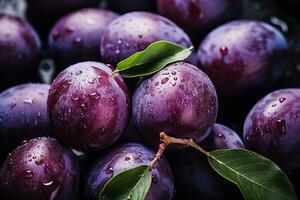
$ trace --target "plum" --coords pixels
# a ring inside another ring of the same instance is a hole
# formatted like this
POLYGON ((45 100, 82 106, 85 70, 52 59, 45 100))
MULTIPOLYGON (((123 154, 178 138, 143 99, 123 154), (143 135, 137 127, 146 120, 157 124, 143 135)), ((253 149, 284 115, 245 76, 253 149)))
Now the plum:
POLYGON ((159 142, 159 134, 162 130, 171 136, 183 138, 193 138, 197 144, 208 136, 216 119, 218 107, 217 97, 215 89, 209 78, 198 68, 190 64, 182 62, 177 62, 168 66, 151 77, 143 81, 139 86, 135 92, 132 99, 133 115, 133 120, 145 141, 148 145, 157 145, 159 142))
POLYGON ((115 11, 120 13, 124 13, 134 11, 154 11, 155 9, 155 4, 156 0, 108 0, 107 3, 108 8, 115 11))
POLYGON ((231 20, 236 19, 241 16, 242 12, 242 0, 213 0, 215 1, 207 0, 158 0, 157 5, 159 13, 167 17, 172 20, 181 27, 192 37, 195 42, 198 42, 202 39, 200 38, 210 30, 215 27, 227 21, 231 20))
POLYGON ((47 200, 51 199, 60 200, 73 200, 76 198, 79 179, 79 167, 75 155, 67 148, 54 139, 43 137, 41 138, 36 138, 29 141, 16 148, 7 158, 0 171, 0 199, 13 200, 19 199, 26 200, 47 200))
POLYGON ((243 135, 246 148, 257 152, 271 159, 281 166, 283 169, 290 170, 300 167, 299 153, 300 151, 300 89, 283 89, 272 92, 260 100, 252 109, 245 120, 244 127, 244 135, 243 135))
MULTIPOLYGON (((174 173, 175 183, 178 197, 180 197, 188 200, 197 198, 198 199, 226 199, 229 197, 233 198, 233 194, 237 194, 234 199, 242 199, 240 194, 232 183, 231 184, 221 177, 210 167, 206 158, 201 153, 194 150, 185 150, 181 152, 171 153, 167 154, 170 161, 171 167, 174 173)), ((231 129, 221 124, 216 123, 213 128, 208 138, 201 143, 201 146, 210 151, 221 149, 231 149, 244 148, 244 145, 240 137, 231 129)))
MULTIPOLYGON (((106 183, 115 175, 119 173, 128 169, 136 167, 140 165, 148 164, 152 161, 156 153, 140 144, 136 143, 128 143, 119 146, 114 149, 107 154, 94 164, 91 168, 87 176, 85 187, 85 195, 87 199, 92 200, 97 200, 101 191, 106 183)), ((168 162, 164 156, 153 166, 151 173, 152 173, 152 183, 150 187, 149 191, 145 199, 148 200, 172 200, 173 196, 174 185, 173 180, 173 175, 170 169, 168 162)))
POLYGON ((108 66, 104 64, 96 62, 83 62, 72 65, 59 74, 52 84, 50 90, 48 100, 48 107, 49 119, 56 135, 73 148, 83 150, 98 150, 108 146, 115 142, 122 134, 127 125, 129 118, 129 101, 127 87, 124 83, 120 75, 111 75, 112 69, 108 66))
POLYGON ((1 87, 29 81, 32 75, 41 50, 41 43, 39 37, 35 31, 29 23, 20 18, 4 14, 0 14, 0 79, 0 83, 1 87))
POLYGON ((8 153, 20 144, 24 140, 28 140, 36 137, 43 136, 51 136, 51 129, 48 118, 47 109, 47 104, 48 92, 51 86, 44 84, 23 84, 21 85, 15 86, 6 90, 0 94, 0 139, 2 144, 0 149, 3 148, 3 151, 8 153))
POLYGON ((228 127, 221 124, 215 123, 212 130, 210 134, 202 143, 202 144, 206 149, 210 151, 218 149, 233 149, 244 148, 244 146, 243 142, 237 133, 228 127))
POLYGON ((144 50, 147 46, 156 41, 161 40, 165 40, 183 45, 183 46, 188 47, 193 46, 189 38, 186 33, 175 24, 169 20, 159 15, 154 14, 145 12, 132 12, 121 16, 114 20, 108 27, 108 28, 103 35, 100 46, 101 46, 101 55, 104 63, 108 63, 115 66, 118 62, 139 51, 144 50))
POLYGON ((60 68, 64 68, 72 64, 82 61, 90 60, 99 61, 100 59, 99 51, 100 47, 100 42, 101 36, 106 29, 110 22, 114 20, 118 15, 112 12, 103 9, 89 8, 75 11, 65 16, 56 23, 52 29, 49 35, 49 39, 48 44, 51 52, 56 61, 56 65, 60 68))
POLYGON ((263 22, 247 20, 237 20, 223 25, 210 32, 201 44, 198 51, 199 62, 203 70, 212 80, 220 97, 226 98, 249 95, 260 90, 266 89, 280 78, 284 71, 288 60, 288 47, 286 39, 278 30, 263 22))

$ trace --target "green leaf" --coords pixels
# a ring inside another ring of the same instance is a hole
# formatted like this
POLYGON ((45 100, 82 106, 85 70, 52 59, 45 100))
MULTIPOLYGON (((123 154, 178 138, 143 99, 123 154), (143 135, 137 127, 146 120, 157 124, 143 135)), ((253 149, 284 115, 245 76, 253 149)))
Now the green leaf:
POLYGON ((247 150, 241 149, 229 150, 220 150, 209 152, 208 156, 208 160, 210 164, 220 175, 236 184, 242 192, 245 199, 248 200, 296 200, 297 198, 294 190, 292 185, 289 181, 287 177, 281 170, 277 165, 270 160, 256 153, 247 150))
POLYGON ((107 183, 104 187, 100 194, 99 200, 144 200, 147 193, 150 187, 152 179, 151 170, 148 165, 142 165, 137 167, 124 171, 112 177, 107 183))
POLYGON ((123 60, 118 63, 117 68, 115 72, 119 72, 123 77, 130 78, 144 76, 152 74, 160 70, 167 65, 174 62, 181 61, 189 57, 193 50, 193 47, 186 48, 180 45, 171 42, 165 41, 157 41, 148 46, 145 50, 138 52, 123 60))

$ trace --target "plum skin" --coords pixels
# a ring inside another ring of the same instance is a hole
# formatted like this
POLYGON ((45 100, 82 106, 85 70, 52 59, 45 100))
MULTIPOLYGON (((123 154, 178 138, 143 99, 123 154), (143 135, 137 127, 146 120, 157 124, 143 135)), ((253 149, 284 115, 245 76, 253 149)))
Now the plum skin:
POLYGON ((127 88, 120 75, 111 76, 112 69, 104 64, 96 62, 82 62, 71 66, 60 73, 54 81, 50 89, 48 101, 48 111, 50 123, 54 130, 55 135, 73 148, 83 150, 99 150, 108 146, 115 142, 121 135, 126 127, 129 119, 129 101, 127 88))
POLYGON ((270 93, 264 97, 252 108, 247 117, 244 124, 244 133, 243 135, 246 148, 247 148, 263 155, 271 159, 281 166, 283 169, 290 170, 300 167, 300 161, 298 157, 300 150, 299 146, 300 142, 300 116, 299 118, 300 110, 300 89, 281 89, 270 93))
POLYGON ((0 84, 10 85, 22 82, 26 80, 28 81, 28 77, 31 77, 37 60, 38 60, 41 48, 41 43, 39 38, 36 32, 29 23, 17 17, 1 14, 0 15, 0 67, 0 80, 1 78, 0 84), (13 79, 10 77, 14 77, 13 79))
POLYGON ((16 148, 7 158, 0 171, 0 195, 1 199, 12 200, 19 199, 30 200, 39 200, 47 199, 65 200, 63 199, 75 200, 77 193, 79 178, 79 167, 75 155, 67 148, 61 145, 57 140, 44 137, 42 138, 36 138, 29 141, 16 148))
MULTIPOLYGON (((138 143, 128 143, 119 146, 114 149, 107 154, 94 164, 91 168, 87 176, 85 187, 85 194, 87 199, 92 200, 97 200, 101 191, 106 183, 111 178, 115 175, 127 169, 133 168, 142 165, 148 164, 152 161, 155 156, 155 152, 138 143)), ((173 197, 173 192, 174 188, 173 177, 169 164, 165 157, 162 157, 153 167, 151 171, 152 175, 152 183, 148 192, 145 199, 148 200, 171 200, 173 197)))
MULTIPOLYGON (((193 150, 186 150, 179 152, 172 152, 167 155, 171 165, 172 171, 173 169, 176 188, 179 199, 195 199, 195 195, 199 199, 226 199, 234 194, 240 194, 237 190, 236 186, 230 183, 215 172, 208 163, 207 158, 197 151, 193 150)), ((238 134, 228 127, 221 124, 215 123, 210 134, 200 145, 203 149, 211 151, 221 149, 239 149, 244 148, 244 144, 238 134)), ((234 195, 237 199, 242 199, 234 195)))
POLYGON ((28 140, 36 137, 45 136, 50 136, 52 132, 48 118, 47 107, 47 101, 50 85, 42 84, 23 84, 16 86, 12 87, 4 91, 0 95, 0 137, 2 144, 0 149, 3 148, 3 152, 9 152, 19 145, 23 140, 28 140))
POLYGON ((200 45, 197 55, 201 69, 211 78, 217 90, 218 96, 225 98, 248 95, 267 88, 279 79, 283 73, 288 60, 288 46, 285 37, 275 28, 263 22, 247 20, 237 20, 223 25, 217 28, 207 35, 207 36, 200 45))
POLYGON ((113 10, 120 13, 123 13, 135 11, 154 11, 155 9, 155 1, 151 0, 126 0, 128 1, 120 0, 108 0, 107 3, 108 9, 113 10))
POLYGON ((110 64, 115 66, 118 62, 139 51, 144 50, 147 46, 156 41, 161 40, 166 40, 172 42, 177 43, 183 46, 188 47, 193 46, 189 38, 186 33, 175 24, 169 20, 159 15, 151 13, 145 12, 133 12, 126 14, 119 17, 113 21, 111 23, 101 39, 101 50, 100 50, 103 61, 110 64))
POLYGON ((89 8, 76 11, 69 14, 60 19, 54 26, 49 34, 48 45, 52 54, 56 61, 56 63, 60 68, 64 68, 70 65, 78 62, 87 60, 92 61, 97 61, 101 60, 99 53, 101 36, 106 29, 110 22, 114 20, 118 15, 110 11, 105 10, 103 9, 89 8))
POLYGON ((147 144, 152 145, 158 145, 159 141, 159 133, 163 131, 173 137, 188 138, 193 138, 198 143, 207 137, 216 119, 218 107, 217 97, 215 89, 209 78, 198 68, 190 64, 182 62, 178 62, 168 66, 151 77, 143 81, 139 86, 132 97, 133 119, 136 126, 147 144))
POLYGON ((239 136, 235 131, 228 127, 218 123, 215 123, 210 134, 209 135, 201 144, 201 146, 205 147, 206 150, 212 151, 218 149, 238 149, 245 148, 243 142, 239 136))
POLYGON ((195 41, 199 42, 202 36, 210 30, 218 25, 231 20, 236 19, 241 16, 243 7, 241 0, 217 0, 213 1, 209 0, 196 0, 192 1, 188 0, 158 0, 157 2, 158 12, 163 15, 167 17, 173 21, 185 30, 195 41))

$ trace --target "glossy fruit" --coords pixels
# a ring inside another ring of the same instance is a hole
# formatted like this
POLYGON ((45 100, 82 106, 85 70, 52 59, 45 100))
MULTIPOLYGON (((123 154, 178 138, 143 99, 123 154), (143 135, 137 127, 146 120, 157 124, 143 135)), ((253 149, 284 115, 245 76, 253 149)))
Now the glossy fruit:
POLYGON ((102 9, 91 8, 87 9, 84 9, 70 13, 62 18, 55 24, 50 33, 48 42, 50 50, 59 68, 65 68, 72 64, 82 61, 99 61, 100 59, 99 51, 100 47, 100 40, 103 33, 107 28, 110 22, 114 20, 118 15, 112 12, 102 9))
POLYGON ((133 120, 147 144, 157 146, 159 141, 159 133, 163 131, 171 136, 183 138, 193 138, 196 142, 200 142, 208 136, 215 121, 217 116, 218 104, 215 89, 209 78, 200 70, 196 67, 187 63, 179 62, 168 66, 151 77, 142 82, 135 92, 132 99, 133 113, 133 120))
MULTIPOLYGON (((152 161, 156 153, 140 144, 134 143, 130 143, 119 146, 111 151, 99 160, 90 170, 87 176, 87 179, 85 187, 85 195, 88 200, 98 200, 100 193, 107 181, 115 175, 127 169, 133 168, 144 164, 148 164, 152 161)), ((152 174, 152 183, 149 191, 146 197, 146 200, 172 200, 173 196, 174 185, 173 180, 173 176, 169 166, 168 162, 164 156, 153 167, 151 172, 152 174)))
POLYGON ((177 43, 187 47, 193 46, 188 36, 175 24, 169 20, 159 15, 154 14, 145 12, 132 12, 121 16, 112 22, 108 27, 107 31, 103 36, 101 42, 101 55, 104 62, 111 64, 115 66, 118 62, 139 51, 144 50, 147 46, 156 41, 161 40, 165 40, 177 43))
POLYGON ((4 200, 14 200, 18 199, 27 200, 47 200, 51 199, 60 200, 74 200, 77 194, 77 191, 79 179, 79 167, 75 155, 68 149, 60 144, 57 140, 43 137, 30 140, 17 148, 8 156, 0 171, 0 198, 4 200))
POLYGON ((172 20, 186 31, 195 41, 199 42, 206 33, 213 28, 227 21, 231 20, 236 19, 241 16, 242 12, 242 0, 184 0, 158 0, 157 4, 159 13, 167 17, 172 20))
POLYGON ((0 94, 0 135, 1 145, 0 149, 7 153, 11 151, 21 143, 22 141, 31 139, 36 137, 43 136, 48 136, 51 134, 51 130, 48 118, 47 109, 47 104, 48 92, 51 86, 43 84, 23 84, 8 89, 0 94))
POLYGON ((2 14, 0 14, 0 79, 0 88, 8 85, 12 85, 17 83, 21 83, 25 81, 29 81, 33 74, 33 70, 37 68, 36 64, 41 49, 41 45, 40 40, 37 34, 30 24, 20 18, 2 14))
POLYGON ((231 97, 241 95, 247 95, 267 88, 279 79, 286 67, 288 50, 287 42, 284 36, 277 30, 271 26, 265 23, 257 21, 240 20, 231 22, 221 26, 210 33, 204 40, 200 46, 198 52, 198 56, 201 68, 212 80, 217 90, 218 94, 222 97, 231 97))
POLYGON ((129 101, 127 92, 127 88, 120 75, 111 76, 112 69, 106 65, 96 62, 82 62, 69 67, 59 74, 52 84, 49 94, 48 105, 49 119, 56 135, 62 140, 72 147, 83 150, 98 150, 108 146, 115 142, 121 136, 127 125, 129 118, 129 101))
POLYGON ((157 0, 111 0, 107 1, 108 10, 109 9, 110 9, 120 13, 124 13, 134 11, 154 11, 155 9, 155 1, 157 0))
POLYGON ((252 109, 245 120, 244 127, 244 139, 246 148, 248 148, 270 158, 285 169, 293 169, 300 166, 299 154, 300 150, 300 89, 283 89, 272 92, 260 100, 252 109))
POLYGON ((201 147, 202 145, 206 148, 205 149, 210 151, 218 149, 231 149, 244 148, 244 146, 243 142, 237 133, 228 127, 221 124, 215 123, 211 132, 209 136, 203 141, 201 147))

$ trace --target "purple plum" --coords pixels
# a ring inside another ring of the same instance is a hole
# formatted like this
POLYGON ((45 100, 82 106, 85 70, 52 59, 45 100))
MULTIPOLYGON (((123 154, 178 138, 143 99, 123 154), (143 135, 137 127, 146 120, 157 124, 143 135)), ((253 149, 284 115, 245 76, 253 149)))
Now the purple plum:
POLYGON ((58 21, 54 26, 51 31, 49 35, 49 42, 48 42, 50 50, 59 68, 65 68, 70 65, 82 61, 97 61, 101 60, 99 54, 100 44, 100 40, 103 33, 107 28, 111 21, 113 21, 118 15, 110 11, 102 9, 90 8, 75 11, 65 16, 58 21))
POLYGON ((300 149, 300 89, 281 89, 273 92, 262 98, 252 109, 245 120, 244 127, 244 135, 243 135, 246 148, 247 148, 263 155, 271 159, 285 169, 290 170, 300 167, 300 161, 299 157, 300 149))
POLYGON ((199 42, 202 39, 200 38, 210 30, 215 27, 223 23, 240 17, 243 9, 242 0, 179 0, 158 0, 157 5, 159 13, 167 17, 172 20, 186 31, 195 41, 199 42))
POLYGON ((51 199, 60 200, 75 200, 77 193, 79 178, 79 167, 75 155, 67 148, 60 144, 57 140, 44 137, 42 138, 36 138, 29 141, 16 148, 7 158, 0 171, 0 198, 4 200, 14 200, 18 199, 27 200, 47 200, 51 199))
POLYGON ((151 77, 143 81, 139 86, 135 92, 132 99, 133 115, 133 120, 141 134, 147 144, 156 146, 159 142, 159 133, 163 131, 171 136, 183 138, 192 138, 198 143, 207 137, 210 132, 217 117, 218 103, 215 89, 209 78, 200 70, 196 67, 190 64, 182 62, 178 62, 168 66, 151 77))
POLYGON ((237 20, 223 25, 217 28, 207 35, 201 44, 198 51, 198 56, 200 64, 200 68, 211 78, 215 86, 220 97, 227 98, 238 96, 246 96, 267 88, 277 81, 283 73, 288 61, 288 46, 285 37, 275 28, 263 22, 247 20, 237 20))
MULTIPOLYGON (((99 160, 90 170, 87 176, 85 187, 85 195, 88 200, 98 200, 100 193, 104 186, 111 178, 117 174, 126 170, 132 168, 142 165, 149 164, 153 160, 156 153, 140 144, 136 143, 128 143, 120 146, 111 151, 99 160)), ((153 167, 151 171, 152 175, 152 183, 150 187, 149 191, 146 196, 145 200, 172 200, 173 198, 174 185, 173 180, 173 175, 170 169, 168 162, 165 157, 162 157, 153 167)))
POLYGON ((107 147, 116 141, 123 133, 127 125, 129 118, 129 100, 127 88, 119 74, 111 75, 112 69, 108 66, 104 64, 96 62, 82 62, 71 66, 61 72, 53 82, 49 93, 48 104, 49 119, 52 126, 57 137, 65 142, 73 148, 83 150, 98 150, 107 147))
POLYGON ((18 146, 22 141, 31 139, 36 137, 45 136, 51 136, 51 129, 48 118, 47 107, 47 103, 48 93, 51 86, 44 84, 23 84, 21 85, 15 86, 6 90, 0 94, 0 139, 2 143, 0 149, 3 148, 3 151, 8 153, 18 146))

